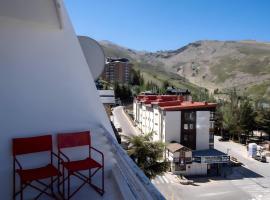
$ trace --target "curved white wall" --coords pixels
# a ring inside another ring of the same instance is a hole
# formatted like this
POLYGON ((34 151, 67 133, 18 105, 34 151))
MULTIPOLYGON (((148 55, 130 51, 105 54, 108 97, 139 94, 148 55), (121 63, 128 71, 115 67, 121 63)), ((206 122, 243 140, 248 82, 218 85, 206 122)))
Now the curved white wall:
POLYGON ((59 14, 53 0, 24 0, 22 5, 20 0, 12 1, 6 0, 0 2, 0 10, 5 10, 6 16, 0 15, 0 164, 0 189, 1 199, 11 199, 12 185, 12 164, 11 139, 15 137, 19 137, 50 133, 54 134, 60 131, 67 131, 87 129, 97 127, 101 125, 112 133, 110 124, 100 100, 91 74, 74 31, 63 6, 63 2, 59 0, 60 8, 59 14), (17 13, 18 6, 23 6, 19 8, 24 12, 17 13), (56 16, 62 17, 60 21, 56 16), (3 187, 5 184, 7 188, 3 187))

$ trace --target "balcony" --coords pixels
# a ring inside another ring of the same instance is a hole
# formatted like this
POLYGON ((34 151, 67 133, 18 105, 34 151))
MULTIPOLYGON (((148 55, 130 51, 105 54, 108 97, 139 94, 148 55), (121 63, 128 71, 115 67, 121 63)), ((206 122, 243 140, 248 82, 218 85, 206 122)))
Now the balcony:
MULTIPOLYGON (((64 6, 64 0, 46 1, 40 1, 30 0, 23 3, 19 1, 0 1, 0 10, 5 12, 5 15, 0 15, 0 89, 1 93, 0 106, 0 119, 1 123, 0 130, 0 189, 1 199, 12 199, 12 161, 11 142, 12 138, 36 136, 46 134, 52 134, 54 138, 58 132, 69 132, 81 130, 90 130, 92 137, 92 145, 103 152, 105 159, 105 193, 102 197, 89 187, 85 187, 72 199, 76 200, 97 199, 165 199, 118 144, 114 137, 110 123, 100 99, 94 83, 94 77, 88 65, 84 54, 64 6)), ((29 199, 34 195, 31 189, 26 189, 24 198, 29 199)), ((31 165, 37 161, 30 157, 26 162, 26 167, 31 165)), ((83 151, 76 151, 74 156, 82 155, 83 151)), ((78 182, 73 182, 71 186, 76 186, 78 182)), ((47 199, 43 195, 40 199, 47 199)))

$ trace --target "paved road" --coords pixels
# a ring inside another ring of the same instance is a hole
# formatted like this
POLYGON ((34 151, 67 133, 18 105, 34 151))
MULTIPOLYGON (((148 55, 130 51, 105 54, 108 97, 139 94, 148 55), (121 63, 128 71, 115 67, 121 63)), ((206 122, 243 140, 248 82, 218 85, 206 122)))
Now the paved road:
MULTIPOLYGON (((157 176, 152 182, 167 199, 174 200, 218 200, 270 200, 270 163, 263 163, 247 157, 246 147, 236 143, 230 142, 219 142, 217 137, 215 137, 215 148, 226 153, 228 151, 230 155, 235 157, 245 165, 242 167, 233 168, 232 174, 229 175, 225 178, 221 177, 211 178, 206 178, 208 177, 194 179, 195 184, 191 185, 182 185, 171 175, 167 173, 162 176, 157 176)), ((113 112, 115 123, 121 127, 123 134, 131 136, 140 134, 140 131, 135 127, 132 124, 124 112, 123 107, 119 106, 119 107, 114 108, 113 112)))
POLYGON ((240 161, 245 164, 245 168, 247 168, 252 171, 258 173, 258 174, 267 178, 270 178, 270 164, 268 163, 263 163, 248 157, 246 146, 236 143, 230 141, 228 142, 219 142, 218 139, 220 137, 216 136, 215 137, 215 148, 226 153, 228 151, 228 154, 231 156, 235 157, 240 161))
POLYGON ((123 106, 117 106, 119 107, 115 107, 112 112, 113 114, 113 120, 116 127, 118 126, 122 128, 122 132, 121 134, 129 136, 139 135, 140 133, 140 132, 137 128, 132 125, 132 123, 128 117, 125 113, 123 109, 123 106))
POLYGON ((240 161, 244 163, 244 167, 233 168, 232 173, 225 178, 223 177, 215 177, 209 178, 205 177, 201 178, 194 178, 195 185, 182 185, 177 182, 179 181, 173 181, 166 174, 163 176, 155 178, 152 182, 167 199, 176 200, 183 200, 187 199, 198 200, 246 200, 270 200, 270 163, 262 163, 248 157, 247 158, 246 148, 239 144, 231 142, 219 142, 217 137, 215 137, 215 148, 226 153, 229 148, 229 155, 236 157, 240 161))
POLYGON ((215 148, 226 153, 229 148, 229 155, 235 157, 244 164, 244 167, 236 168, 233 174, 229 177, 231 180, 232 185, 244 191, 252 197, 252 199, 265 200, 270 200, 270 163, 263 163, 253 159, 247 156, 247 151, 245 146, 232 142, 219 142, 218 139, 220 137, 215 137, 215 148))

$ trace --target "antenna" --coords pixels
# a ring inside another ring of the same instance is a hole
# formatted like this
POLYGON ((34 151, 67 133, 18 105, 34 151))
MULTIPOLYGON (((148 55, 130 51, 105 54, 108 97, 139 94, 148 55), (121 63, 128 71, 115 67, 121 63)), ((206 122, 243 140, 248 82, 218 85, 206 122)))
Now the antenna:
POLYGON ((78 39, 80 43, 82 49, 88 65, 94 79, 96 80, 100 76, 104 69, 105 65, 105 55, 103 50, 99 43, 93 39, 89 37, 85 36, 78 36, 78 39))

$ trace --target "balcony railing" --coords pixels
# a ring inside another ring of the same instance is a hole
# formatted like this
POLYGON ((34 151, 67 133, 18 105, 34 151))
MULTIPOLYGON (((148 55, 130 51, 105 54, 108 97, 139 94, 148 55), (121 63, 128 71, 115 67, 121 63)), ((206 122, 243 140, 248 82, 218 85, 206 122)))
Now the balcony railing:
POLYGON ((101 128, 105 131, 104 135, 108 140, 109 145, 111 146, 114 153, 116 155, 115 158, 117 162, 117 168, 119 169, 114 168, 113 173, 117 176, 123 176, 121 177, 124 181, 125 182, 121 184, 120 191, 121 189, 125 191, 125 196, 128 195, 129 199, 134 199, 149 200, 151 199, 162 200, 166 199, 163 196, 156 188, 140 169, 127 154, 125 150, 120 147, 120 146, 112 135, 103 127, 101 128), (131 192, 127 192, 127 190, 121 187, 127 187, 127 189, 131 192))

